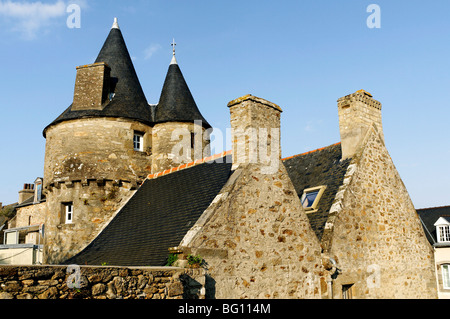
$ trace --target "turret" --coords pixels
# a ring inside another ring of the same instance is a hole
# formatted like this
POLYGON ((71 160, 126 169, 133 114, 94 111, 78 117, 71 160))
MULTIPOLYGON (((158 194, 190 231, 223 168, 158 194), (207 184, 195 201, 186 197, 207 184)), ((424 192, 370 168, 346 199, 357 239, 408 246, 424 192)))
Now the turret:
POLYGON ((113 25, 94 64, 77 67, 73 103, 58 117, 43 130, 46 141, 44 180, 44 188, 47 193, 48 215, 46 221, 46 237, 44 263, 57 263, 73 255, 89 243, 108 222, 113 215, 151 171, 151 139, 152 121, 151 110, 138 79, 116 18, 113 25))
MULTIPOLYGON (((184 163, 188 163, 204 157, 210 156, 210 134, 212 130, 210 125, 204 118, 200 112, 185 80, 175 57, 175 48, 173 51, 173 56, 163 86, 159 102, 155 110, 152 147, 152 172, 154 173, 178 166, 184 163)), ((175 42, 171 44, 175 47, 175 42)))

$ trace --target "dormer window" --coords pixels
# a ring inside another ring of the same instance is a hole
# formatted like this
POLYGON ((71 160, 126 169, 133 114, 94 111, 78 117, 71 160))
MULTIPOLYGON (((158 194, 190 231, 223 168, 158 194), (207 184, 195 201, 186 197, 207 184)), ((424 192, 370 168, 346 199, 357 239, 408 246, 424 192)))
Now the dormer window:
POLYGON ((326 186, 319 186, 317 187, 309 188, 304 190, 302 195, 301 198, 301 202, 303 207, 306 211, 308 213, 315 212, 317 211, 317 207, 321 197, 326 188, 326 186))
POLYGON ((448 225, 437 226, 438 240, 440 242, 450 242, 450 226, 448 225))
POLYGON ((42 198, 42 186, 43 182, 42 178, 37 178, 35 181, 35 187, 34 200, 34 204, 40 203, 40 202, 42 198))
POLYGON ((143 146, 143 141, 144 133, 136 131, 134 131, 133 144, 135 152, 136 151, 140 151, 142 152, 144 147, 143 146))
POLYGON ((434 225, 436 227, 436 231, 437 239, 438 243, 442 243, 446 242, 450 243, 450 217, 443 216, 438 219, 434 225))

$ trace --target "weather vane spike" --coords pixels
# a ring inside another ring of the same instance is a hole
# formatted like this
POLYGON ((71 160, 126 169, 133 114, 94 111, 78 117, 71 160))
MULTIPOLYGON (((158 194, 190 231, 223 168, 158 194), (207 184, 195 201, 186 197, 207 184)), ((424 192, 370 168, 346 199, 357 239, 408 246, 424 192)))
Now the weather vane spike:
POLYGON ((173 39, 173 43, 172 41, 171 45, 173 48, 173 54, 175 57, 175 48, 176 44, 174 38, 173 39))

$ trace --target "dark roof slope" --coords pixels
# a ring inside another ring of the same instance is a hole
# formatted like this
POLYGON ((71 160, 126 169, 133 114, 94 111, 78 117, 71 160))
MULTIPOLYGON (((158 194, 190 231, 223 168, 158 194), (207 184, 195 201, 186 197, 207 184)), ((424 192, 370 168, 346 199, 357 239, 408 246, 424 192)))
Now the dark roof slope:
POLYGON ((284 159, 283 162, 293 183, 299 197, 301 197, 304 189, 325 185, 327 186, 321 198, 317 207, 318 211, 307 215, 313 229, 320 241, 322 236, 325 224, 328 218, 328 214, 339 187, 342 185, 344 176, 351 159, 341 160, 342 156, 340 142, 333 145, 314 151, 284 159))
POLYGON ((211 127, 201 114, 198 108, 186 82, 180 68, 177 63, 171 63, 168 70, 162 90, 159 102, 155 110, 155 123, 159 123, 172 121, 187 122, 193 122, 196 120, 201 120, 204 127, 209 128, 211 127))
POLYGON ((118 213, 102 232, 82 251, 77 255, 66 261, 67 264, 82 264, 99 265, 105 262, 109 265, 132 266, 158 266, 166 264, 169 247, 178 246, 185 235, 209 205, 227 181, 231 173, 231 160, 223 158, 222 162, 205 163, 194 166, 190 168, 168 174, 155 179, 147 179, 129 201, 118 213))
POLYGON ((433 246, 437 241, 437 237, 436 228, 434 225, 437 220, 441 217, 450 217, 450 206, 441 206, 443 207, 438 207, 419 209, 416 210, 422 222, 426 236, 428 240, 433 246))
POLYGON ((67 120, 92 117, 117 117, 128 118, 140 121, 147 124, 152 124, 152 119, 151 110, 142 89, 120 29, 116 28, 112 28, 95 62, 104 62, 108 64, 111 69, 110 78, 111 76, 111 90, 115 95, 111 102, 105 106, 103 110, 81 110, 71 111, 72 105, 67 108, 63 113, 44 129, 44 138, 46 129, 51 125, 67 120))

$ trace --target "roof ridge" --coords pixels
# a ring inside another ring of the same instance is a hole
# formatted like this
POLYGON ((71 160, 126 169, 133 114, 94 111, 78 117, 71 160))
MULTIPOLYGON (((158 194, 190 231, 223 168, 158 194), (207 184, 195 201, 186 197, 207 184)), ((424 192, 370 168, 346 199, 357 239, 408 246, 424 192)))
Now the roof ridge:
POLYGON ((284 158, 281 159, 282 161, 297 157, 302 156, 313 153, 319 151, 341 144, 341 142, 337 142, 339 143, 334 143, 334 144, 319 148, 314 150, 299 154, 291 156, 284 158))
POLYGON ((450 205, 445 205, 443 206, 437 206, 433 207, 423 208, 416 209, 416 211, 419 210, 428 210, 442 208, 450 208, 450 205))
POLYGON ((196 160, 192 162, 183 164, 177 167, 175 167, 162 171, 152 174, 147 175, 147 179, 153 179, 157 178, 161 176, 167 175, 174 172, 192 167, 207 162, 215 160, 219 158, 224 157, 231 154, 232 150, 228 150, 217 154, 200 159, 196 160))

